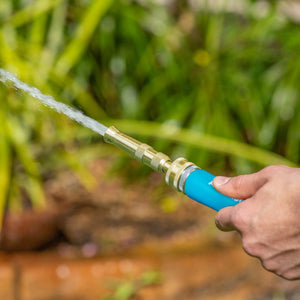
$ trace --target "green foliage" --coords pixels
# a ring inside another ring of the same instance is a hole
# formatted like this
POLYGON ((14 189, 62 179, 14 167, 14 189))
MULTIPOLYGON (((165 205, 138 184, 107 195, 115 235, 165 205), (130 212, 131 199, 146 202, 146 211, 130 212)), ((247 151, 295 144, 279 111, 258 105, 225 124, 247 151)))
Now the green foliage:
MULTIPOLYGON (((19 1, 1 0, 0 5, 0 67, 16 73, 23 80, 62 101, 83 110, 86 114, 107 124, 115 123, 128 133, 140 136, 159 150, 175 156, 184 156, 202 166, 220 172, 230 171, 234 173, 249 172, 265 165, 277 163, 297 166, 300 161, 300 108, 299 97, 300 87, 299 26, 278 13, 276 2, 268 6, 264 14, 259 14, 256 1, 250 1, 242 14, 193 7, 178 1, 168 6, 149 1, 117 0, 55 0, 19 1)), ((101 146, 97 147, 99 138, 89 131, 42 107, 35 100, 0 85, 0 116, 2 121, 0 148, 0 207, 4 207, 6 200, 14 207, 14 199, 25 193, 35 206, 43 206, 42 181, 48 172, 68 165, 88 188, 95 181, 83 167, 83 160, 101 155, 101 146)))
POLYGON ((161 282, 161 274, 155 271, 149 271, 142 274, 140 279, 132 281, 125 281, 120 283, 116 285, 115 290, 111 295, 100 299, 104 300, 129 300, 135 295, 142 289, 147 286, 151 285, 158 284, 161 282))
MULTIPOLYGON (((0 42, 1 49, 0 56, 1 67, 17 73, 20 78, 50 94, 69 103, 73 103, 74 99, 91 116, 103 117, 104 113, 93 96, 86 91, 83 82, 78 84, 79 79, 68 75, 68 70, 78 63, 102 16, 109 7, 112 1, 96 1, 90 4, 80 5, 83 11, 81 20, 77 25, 78 12, 75 18, 67 18, 75 5, 62 0, 48 0, 46 1, 35 1, 28 5, 21 2, 1 1, 0 8, 1 13, 0 42), (70 25, 77 28, 74 34, 70 31, 70 25)), ((42 185, 42 176, 51 170, 52 163, 60 160, 74 171, 86 186, 90 187, 96 180, 86 171, 76 155, 67 154, 72 147, 75 152, 76 137, 66 142, 70 131, 75 133, 81 130, 73 123, 41 107, 26 95, 17 94, 13 90, 0 86, 0 93, 2 100, 0 110, 1 119, 3 123, 1 134, 1 149, 0 208, 2 212, 8 200, 10 208, 20 207, 15 200, 16 197, 29 199, 34 207, 43 207, 45 203, 45 198, 42 185), (62 148, 59 143, 64 143, 62 148)), ((89 138, 89 130, 84 130, 84 136, 89 138)))
POLYGON ((125 131, 131 134, 159 138, 168 139, 174 142, 189 144, 196 147, 235 156, 254 162, 262 166, 273 164, 281 164, 293 167, 298 165, 281 156, 266 150, 261 149, 236 141, 207 134, 200 133, 194 130, 181 129, 175 126, 158 124, 154 122, 117 120, 114 123, 120 128, 124 128, 125 131))

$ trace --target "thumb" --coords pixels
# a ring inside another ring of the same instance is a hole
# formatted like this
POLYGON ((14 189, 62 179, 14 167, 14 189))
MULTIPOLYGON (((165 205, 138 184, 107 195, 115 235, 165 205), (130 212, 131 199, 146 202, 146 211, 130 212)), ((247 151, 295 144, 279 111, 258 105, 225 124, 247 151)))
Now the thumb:
POLYGON ((266 183, 266 179, 261 172, 257 172, 252 174, 242 175, 230 178, 221 176, 216 176, 213 181, 213 186, 221 193, 233 198, 246 199, 252 197, 256 192, 258 190, 266 183))

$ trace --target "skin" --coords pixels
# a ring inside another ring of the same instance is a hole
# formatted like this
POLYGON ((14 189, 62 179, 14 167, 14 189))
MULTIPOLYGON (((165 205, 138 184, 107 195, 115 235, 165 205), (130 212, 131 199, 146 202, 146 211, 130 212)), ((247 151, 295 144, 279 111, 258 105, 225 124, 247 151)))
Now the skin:
POLYGON ((241 235, 244 251, 252 256, 259 258, 264 268, 269 271, 289 280, 293 280, 300 279, 300 168, 292 168, 284 166, 275 165, 267 167, 256 173, 229 178, 220 176, 215 177, 213 184, 218 191, 230 197, 244 199, 246 199, 234 207, 227 207, 220 210, 216 216, 216 224, 219 229, 223 231, 237 230, 241 235))

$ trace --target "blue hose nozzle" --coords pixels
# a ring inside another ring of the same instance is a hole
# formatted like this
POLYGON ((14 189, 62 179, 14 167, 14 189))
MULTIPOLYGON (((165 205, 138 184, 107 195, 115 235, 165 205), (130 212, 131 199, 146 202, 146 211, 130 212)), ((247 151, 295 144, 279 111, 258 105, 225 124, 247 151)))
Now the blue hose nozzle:
POLYGON ((215 176, 206 171, 201 169, 194 164, 189 162, 183 158, 178 158, 172 163, 167 172, 166 177, 166 181, 169 185, 182 192, 192 199, 213 209, 217 211, 225 207, 229 206, 233 206, 237 204, 243 200, 231 198, 219 192, 214 188, 213 184, 213 180, 215 176))
POLYGON ((222 194, 215 189, 212 183, 215 176, 204 170, 198 169, 189 174, 189 175, 186 179, 184 188, 184 192, 188 197, 217 211, 225 207, 229 206, 233 206, 237 204, 243 200, 231 198, 222 194))

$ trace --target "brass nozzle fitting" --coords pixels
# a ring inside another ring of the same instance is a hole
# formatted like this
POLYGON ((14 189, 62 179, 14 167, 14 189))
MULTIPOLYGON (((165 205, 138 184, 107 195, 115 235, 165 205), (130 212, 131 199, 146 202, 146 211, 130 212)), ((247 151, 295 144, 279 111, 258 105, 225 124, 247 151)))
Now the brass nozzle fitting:
POLYGON ((198 169, 198 167, 184 158, 179 158, 172 162, 170 158, 166 155, 153 149, 152 147, 137 140, 121 132, 113 126, 110 126, 106 131, 104 135, 104 141, 112 144, 131 155, 134 158, 150 167, 154 170, 160 173, 166 173, 165 179, 167 184, 172 187, 181 192, 184 192, 185 181, 189 174, 196 169, 198 169))
POLYGON ((166 155, 153 149, 152 147, 146 144, 140 142, 129 136, 125 134, 120 132, 118 129, 111 125, 106 131, 104 135, 104 141, 112 144, 131 155, 134 158, 150 167, 154 170, 160 173, 166 173, 169 168, 171 164, 171 159, 166 155))

